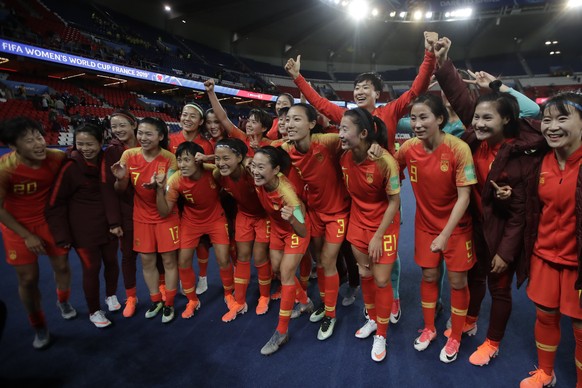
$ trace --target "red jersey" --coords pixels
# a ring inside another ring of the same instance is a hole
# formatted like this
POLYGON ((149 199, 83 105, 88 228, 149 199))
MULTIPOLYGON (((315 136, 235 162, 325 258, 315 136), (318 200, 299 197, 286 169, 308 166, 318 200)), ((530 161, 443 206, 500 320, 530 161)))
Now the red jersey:
POLYGON ((575 198, 577 177, 582 161, 582 147, 581 147, 567 159, 564 170, 560 170, 558 162, 553 151, 547 153, 542 162, 539 179, 538 192, 541 204, 541 212, 536 242, 534 248, 534 254, 546 260, 559 264, 578 267, 576 240, 576 218, 575 209, 576 203, 575 198))
POLYGON ((294 233, 293 228, 289 222, 281 218, 281 208, 285 206, 297 207, 303 205, 297 195, 295 190, 289 180, 281 173, 278 174, 279 182, 278 186, 273 192, 268 192, 263 188, 265 186, 255 187, 258 197, 270 220, 272 227, 277 229, 279 235, 283 235, 287 233, 294 233))
POLYGON ((341 182, 341 170, 339 164, 339 158, 342 151, 338 134, 313 134, 311 138, 311 145, 308 151, 304 154, 298 151, 293 143, 287 142, 282 145, 283 149, 288 152, 293 164, 306 186, 305 197, 309 208, 314 211, 326 214, 334 214, 348 211, 350 206, 349 197, 345 187, 341 182))
POLYGON ((34 226, 45 223, 45 207, 48 201, 48 195, 63 162, 66 157, 64 152, 56 149, 46 149, 46 157, 39 168, 32 168, 22 163, 16 152, 11 152, 0 157, 0 197, 4 202, 3 206, 22 226, 34 226))
MULTIPOLYGON (((409 172, 411 184, 416 198, 416 205, 415 228, 433 234, 440 234, 447 222, 458 197, 457 187, 469 186, 477 183, 474 164, 469 146, 461 140, 449 134, 445 134, 443 142, 432 153, 427 153, 421 140, 413 138, 405 142, 397 153, 396 158, 401 168, 407 167, 409 172)), ((471 219, 469 213, 465 212, 452 234, 461 233, 471 229, 471 219)))
MULTIPOLYGON (((233 124, 228 132, 229 133, 229 137, 238 139, 244 142, 248 148, 247 157, 253 157, 255 153, 254 149, 251 147, 250 140, 247 134, 233 124)), ((271 145, 271 141, 266 137, 262 137, 262 138, 259 142, 258 147, 262 147, 264 146, 271 145)))
POLYGON ((341 158, 341 165, 345 186, 352 199, 352 204, 350 212, 350 223, 361 228, 375 230, 379 227, 389 203, 388 196, 400 193, 400 183, 398 163, 387 151, 383 150, 382 156, 373 160, 367 158, 359 164, 354 161, 352 151, 346 151, 341 158))
MULTIPOLYGON (((411 88, 395 100, 389 102, 385 105, 377 108, 371 114, 378 117, 386 124, 388 135, 388 149, 393 155, 395 151, 395 141, 396 129, 398 120, 408 113, 410 109, 409 105, 414 99, 428 90, 436 61, 435 55, 431 52, 425 51, 424 59, 420 67, 418 75, 413 82, 411 88)), ((307 82, 301 75, 294 80, 296 85, 306 98, 308 102, 314 106, 319 112, 328 118, 334 123, 340 123, 344 113, 347 109, 338 106, 318 94, 307 82)))
POLYGON ((129 174, 129 179, 135 190, 133 216, 133 220, 142 223, 159 223, 162 219, 158 212, 156 202, 156 190, 144 188, 143 184, 150 183, 153 175, 163 173, 168 174, 168 171, 177 171, 177 164, 175 155, 163 148, 153 161, 147 162, 143 156, 141 146, 124 151, 119 162, 126 167, 129 174))
MULTIPOLYGON (((175 154, 177 147, 184 142, 188 141, 184 136, 183 130, 172 134, 169 137, 169 146, 171 153, 175 154)), ((192 141, 202 147, 205 155, 213 155, 214 151, 213 147, 209 141, 204 138, 201 134, 198 134, 192 141)))
POLYGON ((279 123, 279 117, 274 117, 272 125, 268 132, 267 131, 266 137, 271 140, 275 140, 279 139, 279 133, 278 129, 279 123))
POLYGON ((198 225, 215 222, 224 216, 224 211, 221 206, 219 195, 219 188, 212 175, 213 165, 204 164, 203 169, 202 176, 197 180, 182 176, 179 172, 170 177, 167 184, 166 200, 175 204, 181 195, 185 200, 185 205, 182 215, 182 219, 190 223, 198 225))
POLYGON ((253 177, 240 165, 241 175, 238 181, 234 181, 230 176, 222 176, 217 167, 214 168, 213 173, 214 178, 226 192, 234 198, 237 204, 238 211, 249 217, 266 217, 266 214, 260 202, 256 192, 253 177))
POLYGON ((473 155, 477 180, 477 184, 473 186, 473 199, 481 217, 483 213, 482 206, 482 200, 481 195, 493 162, 495 159, 499 150, 504 142, 497 143, 492 149, 486 141, 483 141, 473 155))

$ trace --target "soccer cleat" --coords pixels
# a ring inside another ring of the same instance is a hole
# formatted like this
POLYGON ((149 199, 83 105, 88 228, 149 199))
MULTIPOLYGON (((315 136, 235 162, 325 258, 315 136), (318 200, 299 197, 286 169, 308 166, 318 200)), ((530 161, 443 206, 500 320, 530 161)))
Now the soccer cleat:
POLYGON ((153 318, 157 315, 164 305, 163 306, 163 302, 159 301, 161 302, 153 302, 145 314, 145 317, 149 319, 153 318))
POLYGON ((394 299, 392 305, 390 316, 390 323, 395 324, 398 322, 401 317, 400 299, 394 299))
POLYGON ((40 328, 35 330, 35 336, 32 344, 33 348, 37 350, 41 350, 47 348, 50 344, 50 334, 47 328, 45 326, 44 328, 40 328))
POLYGON ((417 351, 421 351, 425 350, 436 337, 436 331, 433 331, 427 328, 418 331, 422 334, 414 340, 414 347, 417 351))
POLYGON ((189 300, 184 311, 181 316, 185 319, 189 319, 190 318, 194 315, 195 311, 199 310, 201 306, 201 304, 200 300, 192 301, 194 300, 189 300))
POLYGON ((233 295, 234 294, 228 294, 224 297, 224 301, 227 306, 227 307, 229 310, 233 308, 233 307, 236 303, 236 301, 233 295))
POLYGON ((364 319, 367 320, 370 318, 367 310, 365 306, 364 305, 363 311, 364 319))
POLYGON ((324 316, 319 331, 318 329, 317 339, 322 341, 327 339, 332 336, 334 329, 336 321, 336 318, 332 318, 328 316, 324 316))
POLYGON ((266 344, 262 347, 261 351, 260 351, 262 355, 270 355, 274 353, 279 350, 279 348, 289 340, 289 333, 281 334, 277 331, 275 332, 266 344))
POLYGON ((308 302, 305 304, 299 303, 295 305, 292 311, 290 318, 293 319, 297 318, 303 314, 306 313, 312 313, 314 309, 314 305, 312 301, 308 297, 308 302))
POLYGON ((61 315, 64 319, 69 320, 74 318, 77 316, 77 312, 68 301, 62 302, 58 302, 57 300, 57 306, 59 309, 61 313, 61 315))
POLYGON ((261 296, 258 301, 258 304, 256 308, 256 314, 259 315, 263 315, 267 313, 268 312, 270 299, 269 297, 265 297, 261 296))
POLYGON ((273 300, 277 300, 281 299, 281 285, 279 285, 276 290, 276 291, 272 293, 270 297, 272 301, 273 300))
POLYGON ((318 307, 310 316, 310 321, 315 323, 320 321, 324 318, 325 314, 325 306, 323 303, 318 306, 318 307))
POLYGON ((235 302, 231 309, 225 314, 223 315, 222 320, 224 322, 228 322, 232 321, 236 319, 237 315, 246 313, 248 311, 248 307, 247 303, 242 304, 242 305, 235 302))
POLYGON ((201 295, 202 294, 208 290, 208 286, 207 277, 205 276, 201 276, 198 278, 198 282, 196 286, 196 293, 197 295, 201 295))
POLYGON ((379 362, 383 360, 386 356, 386 338, 382 336, 378 335, 375 335, 373 344, 371 352, 371 357, 373 361, 379 362))
MULTIPOLYGON (((477 331, 477 325, 476 323, 470 324, 464 323, 463 329, 462 333, 463 335, 472 336, 476 335, 477 331)), ((452 330, 452 328, 446 328, 448 329, 444 331, 444 336, 448 338, 450 337, 452 330)))
POLYGON ((98 328, 103 328, 108 326, 111 325, 111 321, 105 317, 105 312, 101 310, 99 310, 90 315, 90 321, 98 328))
POLYGON ((488 338, 484 343, 478 347, 476 351, 472 353, 469 358, 469 362, 474 365, 479 366, 487 365, 491 359, 496 357, 499 352, 499 347, 492 345, 488 338))
POLYGON ((162 323, 167 323, 171 322, 174 318, 175 314, 174 313, 174 307, 172 306, 163 306, 162 313, 162 323))
POLYGON ((530 377, 523 379, 520 383, 520 388, 533 388, 554 387, 557 381, 554 371, 551 376, 547 375, 542 369, 537 369, 536 367, 536 371, 529 372, 530 377))
POLYGON ((166 285, 164 284, 160 284, 159 287, 159 291, 162 297, 162 301, 165 302, 166 300, 166 285))
POLYGON ((132 317, 135 313, 136 307, 138 301, 137 297, 133 296, 129 296, 126 301, 125 303, 125 307, 123 311, 123 316, 126 318, 132 317))
POLYGON ((116 296, 117 295, 114 295, 106 297, 105 302, 107 304, 109 312, 119 311, 117 310, 121 309, 121 305, 118 300, 116 296))
POLYGON ((447 342, 440 352, 440 360, 445 363, 449 363, 455 361, 457 357, 460 345, 459 341, 455 340, 456 339, 448 338, 447 342))
POLYGON ((364 325, 359 329, 355 332, 355 337, 361 339, 368 338, 371 334, 377 330, 377 324, 374 320, 370 319, 368 319, 364 325))
POLYGON ((344 306, 348 306, 352 305, 355 301, 357 292, 359 290, 359 286, 355 287, 348 287, 342 301, 342 305, 344 306))

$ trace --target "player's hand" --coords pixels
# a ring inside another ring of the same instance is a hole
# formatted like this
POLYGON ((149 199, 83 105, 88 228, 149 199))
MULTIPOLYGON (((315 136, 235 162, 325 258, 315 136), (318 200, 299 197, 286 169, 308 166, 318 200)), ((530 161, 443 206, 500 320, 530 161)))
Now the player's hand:
POLYGON ((260 145, 261 135, 254 134, 250 134, 248 135, 249 141, 249 145, 252 149, 256 149, 260 148, 260 145))
POLYGON ((118 161, 111 166, 111 170, 116 179, 121 180, 125 179, 127 176, 127 169, 125 165, 122 165, 120 161, 118 161))
POLYGON ((448 241, 449 238, 444 236, 440 233, 433 241, 430 246, 431 251, 436 253, 437 252, 443 252, 446 248, 448 241))
POLYGON ((382 255, 382 239, 383 238, 374 236, 370 241, 368 249, 369 253, 369 257, 370 257, 373 263, 378 263, 379 260, 382 255))
POLYGON ((296 79, 300 74, 300 65, 301 55, 298 55, 296 61, 292 58, 288 59, 288 60, 284 67, 285 69, 293 79, 296 79))
POLYGON ((215 92, 214 91, 215 82, 214 79, 210 78, 204 82, 204 85, 206 92, 211 93, 215 92))
POLYGON ((425 42, 424 40, 425 45, 425 49, 430 52, 433 52, 434 48, 434 44, 438 41, 438 33, 425 31, 424 34, 425 42))
POLYGON ((440 67, 444 64, 448 57, 448 53, 450 49, 451 45, 451 40, 446 37, 444 37, 440 39, 434 44, 434 50, 437 60, 439 68, 440 67))
POLYGON ((499 199, 500 200, 506 200, 510 198, 512 193, 512 189, 510 185, 498 186, 494 181, 490 180, 491 183, 495 189, 495 198, 499 199))
POLYGON ((290 206, 284 206, 281 210, 281 217, 282 219, 290 222, 290 224, 295 217, 293 215, 294 208, 290 206))
POLYGON ((31 234, 25 238, 24 241, 27 248, 33 253, 37 255, 45 255, 46 253, 44 246, 44 241, 37 236, 33 234, 31 234))
POLYGON ((119 226, 108 229, 110 230, 109 231, 109 232, 119 238, 121 238, 123 235, 123 231, 121 227, 119 226))
POLYGON ((205 154, 198 152, 197 152, 194 158, 196 163, 199 164, 201 164, 205 162, 206 156, 205 154))
POLYGON ((367 153, 369 159, 374 160, 380 158, 382 154, 382 148, 380 145, 376 143, 372 143, 367 153))
POLYGON ((491 265, 491 272, 494 273, 499 273, 503 272, 508 268, 508 264, 497 254, 493 257, 491 265))
MULTIPOLYGON (((158 174, 154 173, 151 178, 150 182, 144 183, 142 185, 143 188, 152 190, 157 188, 158 187, 157 182, 157 176, 161 174, 158 174)), ((164 173, 163 175, 165 175, 164 173)))
POLYGON ((466 83, 471 84, 475 84, 483 89, 489 89, 489 84, 498 79, 490 74, 484 71, 473 72, 470 70, 468 70, 469 75, 475 79, 462 80, 466 83))
POLYGON ((153 179, 155 183, 155 187, 158 188, 165 188, 166 186, 167 177, 165 173, 161 173, 157 174, 154 174, 153 179))

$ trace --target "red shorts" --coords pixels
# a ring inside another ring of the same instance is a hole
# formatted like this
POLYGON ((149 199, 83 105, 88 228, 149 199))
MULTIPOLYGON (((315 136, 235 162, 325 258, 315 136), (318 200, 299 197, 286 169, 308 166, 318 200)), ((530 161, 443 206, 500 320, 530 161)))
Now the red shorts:
POLYGON ((181 228, 182 234, 180 248, 183 249, 195 248, 198 246, 200 239, 203 235, 208 235, 212 244, 216 244, 229 245, 230 242, 228 230, 228 223, 225 217, 221 217, 214 222, 194 224, 186 220, 182 219, 181 228))
POLYGON ((235 227, 235 241, 240 242, 249 242, 254 241, 260 243, 268 243, 270 240, 270 221, 266 218, 248 216, 239 211, 236 216, 235 227))
POLYGON ((311 224, 311 237, 320 237, 324 236, 326 242, 340 244, 344 241, 348 224, 349 216, 349 212, 335 214, 331 215, 308 210, 309 217, 311 224))
POLYGON ((290 232, 282 232, 276 229, 271 230, 270 244, 269 248, 272 250, 284 251, 284 254, 305 254, 308 248, 310 240, 309 225, 307 225, 308 232, 306 237, 303 238, 294 233, 290 232))
POLYGON ((559 309, 560 313, 575 319, 582 319, 582 310, 579 303, 579 292, 574 287, 577 277, 577 268, 553 263, 543 259, 534 254, 531 258, 529 281, 527 287, 527 295, 536 304, 553 309, 559 309))
POLYGON ((142 223, 134 220, 134 236, 133 251, 140 253, 162 253, 174 251, 180 248, 180 235, 179 218, 175 215, 167 218, 156 224, 142 223))
POLYGON ((456 272, 463 272, 471 269, 476 261, 473 244, 472 229, 458 234, 451 235, 448 241, 446 249, 442 252, 433 252, 429 249, 433 241, 438 235, 415 229, 415 261, 420 267, 427 268, 434 268, 438 267, 440 260, 444 259, 448 270, 456 272))
MULTIPOLYGON (((377 264, 391 264, 395 262, 397 258, 399 233, 400 229, 400 219, 395 219, 386 230, 383 236, 383 245, 382 254, 377 264)), ((354 247, 362 253, 369 254, 368 247, 371 240, 375 234, 376 230, 365 229, 350 223, 347 233, 347 239, 352 245, 354 247)))
MULTIPOLYGON (((14 232, 3 225, 2 225, 1 229, 4 242, 6 258, 6 262, 11 265, 26 265, 36 263, 38 256, 27 248, 24 239, 14 232)), ((57 246, 51 233, 47 223, 32 226, 28 225, 22 225, 32 233, 36 235, 43 240, 46 253, 50 257, 66 255, 68 253, 68 249, 57 246)))

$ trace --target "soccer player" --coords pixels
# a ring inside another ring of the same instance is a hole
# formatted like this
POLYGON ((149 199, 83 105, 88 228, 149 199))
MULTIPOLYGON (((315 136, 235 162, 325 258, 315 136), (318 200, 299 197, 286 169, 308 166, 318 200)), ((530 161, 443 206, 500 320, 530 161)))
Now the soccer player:
POLYGON ((111 166, 120 160, 121 156, 125 150, 139 146, 135 133, 137 129, 138 121, 131 112, 123 110, 117 110, 110 116, 110 126, 114 137, 110 142, 103 155, 101 176, 106 215, 110 228, 110 232, 119 238, 122 256, 121 263, 121 268, 126 294, 126 298, 123 316, 127 318, 132 317, 135 313, 137 302, 136 288, 137 254, 133 249, 133 200, 134 194, 132 186, 128 186, 127 190, 120 194, 115 191, 114 186, 115 178, 112 173, 111 166))
POLYGON ((286 108, 290 108, 294 103, 294 99, 292 95, 288 93, 283 93, 277 97, 275 106, 275 110, 276 116, 269 131, 267 132, 266 137, 272 140, 276 140, 282 137, 280 123, 281 125, 281 116, 282 114, 281 109, 286 108))
POLYGON ((336 318, 336 307, 339 288, 339 278, 336 265, 338 254, 348 226, 350 201, 345 187, 341 182, 341 172, 339 164, 339 158, 342 150, 338 134, 310 134, 317 122, 317 113, 311 105, 299 103, 292 106, 287 113, 287 129, 289 141, 280 146, 289 154, 294 168, 298 173, 306 187, 305 194, 311 227, 310 232, 316 255, 318 283, 321 299, 321 306, 309 316, 312 322, 321 322, 317 337, 320 340, 325 340, 333 334, 336 318))
POLYGON ((416 137, 404 142, 396 156, 401 168, 408 168, 412 188, 416 198, 415 237, 415 261, 422 268, 421 301, 425 327, 414 343, 415 350, 424 351, 436 337, 435 312, 438 293, 439 262, 444 259, 447 267, 451 293, 452 333, 440 354, 440 360, 446 363, 454 361, 458 354, 463 326, 469 302, 469 292, 467 286, 467 271, 474 265, 471 218, 467 210, 470 199, 471 185, 476 184, 475 170, 470 150, 467 144, 455 137, 442 131, 448 120, 448 115, 442 99, 438 96, 427 94, 417 98, 412 105, 410 118, 416 137))
POLYGON ((227 137, 226 130, 222 126, 216 115, 212 109, 207 109, 204 114, 204 130, 207 138, 211 145, 214 150, 218 141, 222 139, 227 137))
POLYGON ((215 150, 215 161, 216 166, 213 172, 215 180, 219 183, 223 190, 235 199, 238 209, 235 222, 235 237, 237 248, 237 263, 234 275, 234 294, 236 303, 230 311, 223 316, 223 321, 229 321, 235 319, 238 314, 246 309, 246 294, 248 285, 250 281, 250 259, 252 254, 258 274, 260 296, 256 310, 257 315, 265 314, 268 310, 270 297, 269 297, 272 276, 270 263, 268 259, 268 247, 270 232, 270 222, 257 196, 252 175, 244 166, 247 149, 246 145, 239 139, 223 139, 218 141, 215 150))
POLYGON ((35 332, 33 347, 38 350, 47 347, 50 343, 50 337, 41 303, 41 294, 38 286, 39 278, 38 255, 48 255, 54 272, 57 289, 57 304, 64 319, 72 319, 77 315, 76 310, 69 303, 71 276, 67 256, 68 250, 57 246, 46 222, 44 212, 50 189, 65 158, 65 154, 59 150, 47 149, 43 130, 39 122, 24 117, 19 117, 5 121, 0 130, 0 141, 10 147, 11 151, 0 158, 0 220, 7 263, 13 266, 17 274, 20 299, 26 310, 31 325, 35 332))
POLYGON ((372 143, 386 144, 386 128, 380 119, 371 115, 366 109, 357 108, 345 112, 341 122, 339 135, 342 149, 347 150, 341 157, 341 167, 346 188, 352 199, 347 239, 351 244, 361 277, 362 293, 369 318, 363 327, 356 332, 356 338, 366 338, 376 330, 370 358, 378 363, 386 357, 386 338, 393 296, 391 281, 392 266, 396 260, 400 225, 399 207, 400 203, 400 194, 399 169, 396 161, 385 149, 380 157, 373 160, 368 159, 368 152, 372 143))
POLYGON ((282 149, 266 146, 257 150, 252 163, 251 168, 259 199, 271 222, 270 255, 273 272, 280 274, 282 286, 278 326, 275 332, 261 350, 261 354, 269 355, 277 351, 279 347, 289 340, 288 327, 295 299, 307 309, 313 306, 295 275, 298 266, 309 245, 309 225, 307 215, 303 204, 298 197, 293 186, 281 172, 287 169, 290 165, 289 157, 282 149))
POLYGON ((83 124, 75 129, 74 146, 70 158, 60 171, 52 191, 46 213, 47 221, 57 245, 65 248, 74 247, 81 261, 83 273, 83 288, 89 312, 89 319, 98 329, 111 325, 111 321, 107 318, 99 302, 100 287, 99 274, 103 262, 106 290, 106 301, 109 311, 118 311, 121 307, 116 296, 119 271, 117 256, 118 243, 115 235, 110 232, 110 227, 105 213, 104 198, 101 193, 100 174, 104 133, 102 128, 92 124, 83 124))
MULTIPOLYGON (((499 353, 499 346, 512 310, 511 284, 516 268, 522 264, 526 197, 525 185, 528 175, 534 174, 530 167, 535 157, 534 151, 547 144, 539 131, 539 123, 519 118, 521 105, 528 106, 526 97, 522 95, 519 100, 512 95, 507 87, 486 72, 475 72, 475 83, 489 92, 476 99, 465 86, 463 80, 447 56, 451 41, 443 37, 438 45, 437 58, 439 68, 436 75, 455 112, 457 112, 467 129, 461 137, 471 148, 476 169, 477 184, 473 186, 472 206, 474 240, 477 263, 467 274, 470 293, 470 302, 463 330, 467 335, 474 335, 477 330, 477 317, 488 285, 492 300, 487 338, 470 357, 469 361, 474 365, 483 366, 499 353), (507 193, 513 193, 508 199, 502 198, 507 193)), ((530 100, 529 105, 537 105, 530 100)))
MULTIPOLYGON (((188 299, 188 303, 185 310, 182 314, 182 318, 189 319, 200 306, 200 302, 195 293, 195 275, 192 265, 192 257, 202 235, 208 234, 213 245, 220 270, 220 276, 223 283, 225 304, 230 308, 234 304, 233 289, 233 269, 229 259, 229 249, 228 226, 219 198, 219 188, 212 175, 213 166, 208 164, 204 165, 196 161, 195 156, 203 151, 201 146, 192 142, 183 142, 176 151, 176 156, 179 172, 167 180, 167 187, 164 174, 156 174, 157 194, 157 207, 159 214, 163 218, 172 213, 179 198, 184 198, 184 207, 181 215, 180 226, 181 233, 180 240, 180 250, 178 258, 180 279, 182 283, 183 291, 188 299)), ((241 309, 238 313, 244 313, 247 309, 241 309)))
POLYGON ((139 121, 136 137, 141 146, 124 151, 120 160, 111 167, 112 172, 116 179, 114 186, 117 191, 124 192, 131 183, 134 190, 134 207, 133 211, 134 231, 133 250, 141 254, 144 277, 150 293, 151 305, 144 315, 149 319, 153 318, 162 310, 162 323, 168 323, 174 319, 174 301, 178 281, 176 251, 179 247, 180 242, 179 231, 179 218, 177 212, 173 212, 163 219, 158 213, 156 203, 156 183, 154 179, 156 175, 163 174, 170 176, 177 168, 175 156, 165 148, 168 146, 168 130, 165 122, 157 118, 147 117, 139 121), (164 305, 159 287, 159 272, 156 266, 157 253, 161 254, 165 272, 166 290, 166 300, 164 305))
POLYGON ((582 230, 580 224, 582 216, 582 93, 567 92, 550 98, 544 106, 541 129, 549 148, 535 168, 536 173, 529 177, 527 186, 533 200, 527 204, 526 223, 526 258, 531 258, 529 265, 529 282, 527 288, 528 297, 536 304, 535 336, 539 367, 520 383, 521 388, 554 386, 556 382, 554 367, 556 353, 560 340, 560 318, 562 314, 572 318, 575 345, 575 363, 577 375, 577 386, 582 386, 582 310, 580 303, 582 256, 582 230))
POLYGON ((175 154, 177 148, 182 142, 189 141, 199 144, 203 148, 205 155, 212 155, 213 149, 210 143, 201 133, 201 128, 204 123, 204 111, 197 103, 189 103, 184 105, 180 118, 180 126, 182 130, 169 136, 169 150, 175 154))

